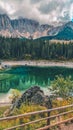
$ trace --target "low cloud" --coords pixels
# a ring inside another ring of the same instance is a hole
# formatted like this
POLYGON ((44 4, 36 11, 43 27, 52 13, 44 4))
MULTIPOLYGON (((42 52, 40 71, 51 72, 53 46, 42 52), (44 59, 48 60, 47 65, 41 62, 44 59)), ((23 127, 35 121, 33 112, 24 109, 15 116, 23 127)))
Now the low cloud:
POLYGON ((30 0, 31 4, 35 4, 42 1, 44 0, 30 0))
POLYGON ((0 13, 3 14, 1 13, 6 13, 12 18, 17 18, 21 16, 22 17, 36 20, 40 22, 41 23, 57 22, 61 21, 62 22, 68 21, 72 19, 73 17, 73 0, 26 0, 28 1, 22 0, 0 0, 0 13))

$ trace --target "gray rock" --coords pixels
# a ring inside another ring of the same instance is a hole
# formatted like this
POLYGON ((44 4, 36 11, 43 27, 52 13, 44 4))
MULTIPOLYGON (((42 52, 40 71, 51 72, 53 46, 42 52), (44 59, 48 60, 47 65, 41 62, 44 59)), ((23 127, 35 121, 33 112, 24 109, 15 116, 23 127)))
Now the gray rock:
POLYGON ((35 86, 33 87, 32 87, 25 91, 20 98, 16 100, 14 104, 11 106, 11 110, 13 110, 15 107, 18 108, 24 103, 24 104, 28 103, 28 104, 32 103, 30 104, 36 104, 40 105, 45 106, 48 108, 51 108, 52 107, 51 102, 49 97, 44 95, 44 92, 39 88, 41 87, 35 86))
MULTIPOLYGON (((42 35, 43 37, 43 32, 46 31, 46 36, 49 28, 50 30, 51 26, 46 24, 42 25, 40 25, 38 21, 26 18, 23 18, 21 17, 17 19, 13 19, 13 20, 9 18, 10 17, 6 14, 0 14, 0 35, 3 36, 5 36, 3 35, 7 32, 9 33, 5 35, 8 37, 10 37, 17 38, 15 37, 20 38, 24 37, 23 38, 25 37, 31 39, 35 36, 35 33, 38 33, 38 37, 40 37, 42 35), (41 31, 41 35, 40 33, 41 31)), ((37 36, 36 37, 37 39, 37 36)))
POLYGON ((40 105, 38 104, 43 105, 45 101, 45 96, 42 94, 44 93, 38 92, 31 98, 31 103, 37 104, 40 105))

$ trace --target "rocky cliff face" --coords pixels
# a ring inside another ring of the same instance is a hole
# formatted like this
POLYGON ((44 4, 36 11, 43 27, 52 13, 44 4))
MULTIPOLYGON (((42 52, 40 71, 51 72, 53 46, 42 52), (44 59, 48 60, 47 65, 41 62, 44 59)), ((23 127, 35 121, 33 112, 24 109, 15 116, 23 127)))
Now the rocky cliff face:
POLYGON ((36 30, 38 28, 39 24, 38 22, 33 20, 20 18, 21 19, 13 20, 12 19, 11 24, 14 30, 20 30, 18 31, 22 33, 23 31, 23 33, 30 32, 28 33, 33 34, 36 30))
POLYGON ((10 18, 5 14, 1 15, 0 16, 0 31, 3 30, 7 30, 11 32, 13 31, 13 27, 12 27, 10 18))
POLYGON ((20 37, 18 38, 22 37, 26 37, 29 38, 31 36, 34 38, 40 37, 44 35, 47 35, 47 31, 50 27, 51 29, 51 26, 44 24, 46 25, 40 25, 39 22, 38 22, 34 20, 23 18, 16 19, 12 20, 5 14, 1 14, 3 15, 0 15, 0 35, 7 37, 20 37))
POLYGON ((40 25, 39 22, 38 22, 34 20, 23 18, 16 19, 12 20, 5 14, 1 14, 3 15, 0 15, 0 36, 8 37, 19 38, 23 38, 25 37, 30 39, 32 37, 34 39, 47 36, 49 37, 51 36, 53 38, 63 40, 63 39, 67 40, 65 39, 72 40, 73 38, 73 22, 70 22, 58 25, 47 25, 49 24, 40 25), (71 32, 71 36, 68 37, 68 34, 70 35, 71 32), (64 34, 65 36, 65 38, 63 38, 63 36, 64 34), (65 35, 66 34, 67 34, 67 36, 65 35))

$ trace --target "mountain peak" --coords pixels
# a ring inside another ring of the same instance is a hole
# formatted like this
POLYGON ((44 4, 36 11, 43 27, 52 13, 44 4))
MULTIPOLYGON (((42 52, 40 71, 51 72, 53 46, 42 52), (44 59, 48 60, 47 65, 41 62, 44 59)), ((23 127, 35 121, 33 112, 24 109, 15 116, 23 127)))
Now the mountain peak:
POLYGON ((69 22, 64 25, 70 27, 73 29, 73 22, 71 21, 69 21, 69 22))
POLYGON ((0 14, 0 17, 4 17, 10 19, 8 15, 6 13, 4 14, 0 14))
POLYGON ((64 33, 65 35, 66 33, 67 35, 66 37, 66 35, 65 36, 65 38, 68 36, 69 36, 70 38, 70 35, 67 34, 70 33, 68 34, 72 33, 71 34, 71 38, 72 38, 73 28, 73 22, 71 21, 67 23, 61 24, 60 25, 58 24, 54 25, 56 24, 53 25, 45 24, 40 25, 38 21, 26 18, 20 17, 17 19, 13 19, 13 20, 9 18, 10 17, 6 14, 0 14, 0 35, 8 37, 20 37, 18 38, 23 37, 30 38, 32 36, 34 40, 35 37, 35 39, 39 37, 48 36, 48 37, 53 36, 54 39, 55 36, 59 36, 57 37, 61 36, 61 38, 64 33))

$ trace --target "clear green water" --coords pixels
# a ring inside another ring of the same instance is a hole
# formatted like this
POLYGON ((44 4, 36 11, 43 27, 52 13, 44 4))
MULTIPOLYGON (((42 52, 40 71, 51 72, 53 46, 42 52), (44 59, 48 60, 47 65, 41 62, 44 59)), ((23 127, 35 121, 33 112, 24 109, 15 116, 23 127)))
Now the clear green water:
POLYGON ((6 93, 11 89, 17 89, 23 91, 27 89, 32 86, 37 85, 42 87, 45 88, 49 87, 52 80, 54 80, 55 76, 58 75, 63 75, 65 77, 71 75, 73 80, 73 69, 69 68, 59 67, 32 67, 24 66, 20 66, 18 67, 13 67, 12 69, 0 72, 0 93, 6 93))

